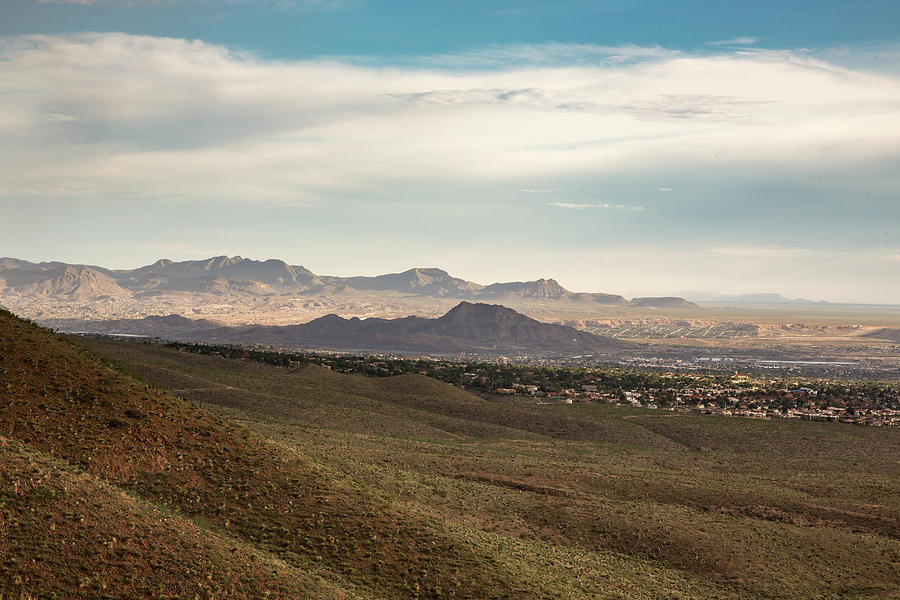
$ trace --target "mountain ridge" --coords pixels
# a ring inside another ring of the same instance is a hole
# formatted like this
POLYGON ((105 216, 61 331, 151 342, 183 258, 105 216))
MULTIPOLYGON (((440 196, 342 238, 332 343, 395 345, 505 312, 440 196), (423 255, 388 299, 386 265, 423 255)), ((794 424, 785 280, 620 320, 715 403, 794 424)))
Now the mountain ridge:
POLYGON ((291 265, 280 259, 257 260, 234 256, 221 255, 204 259, 177 262, 163 258, 151 264, 128 270, 116 270, 90 265, 71 265, 59 262, 34 263, 9 257, 0 258, 0 295, 87 300, 100 297, 141 298, 172 294, 198 293, 258 297, 288 294, 338 294, 349 291, 401 293, 415 296, 472 300, 508 300, 588 302, 601 305, 628 306, 630 302, 620 294, 572 292, 552 278, 541 278, 532 281, 498 282, 484 285, 458 278, 437 267, 416 267, 402 272, 379 275, 342 277, 316 274, 301 265, 291 265), (75 268, 76 273, 64 271, 75 268))
POLYGON ((832 304, 825 300, 820 300, 816 301, 804 298, 790 298, 778 293, 771 292, 767 293, 749 293, 733 295, 711 292, 707 293, 703 292, 682 292, 683 296, 690 301, 702 303, 726 303, 749 304, 782 304, 815 305, 832 304))

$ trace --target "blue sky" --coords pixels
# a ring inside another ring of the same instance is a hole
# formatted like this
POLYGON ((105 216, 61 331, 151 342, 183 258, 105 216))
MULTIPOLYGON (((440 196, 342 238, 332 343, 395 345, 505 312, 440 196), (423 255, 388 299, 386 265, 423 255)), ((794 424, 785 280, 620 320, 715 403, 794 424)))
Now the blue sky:
POLYGON ((894 2, 439 2, 149 0, 76 2, 5 1, 0 7, 0 199, 7 217, 0 223, 0 255, 132 267, 161 258, 184 259, 220 254, 281 258, 326 274, 373 274, 434 265, 480 283, 553 276, 570 289, 642 295, 702 290, 730 293, 778 291, 788 295, 862 302, 900 302, 900 4, 894 2))
POLYGON ((299 58, 326 55, 363 55, 389 57, 455 52, 465 48, 496 44, 534 44, 552 42, 610 45, 658 45, 686 50, 703 49, 707 42, 753 36, 776 48, 828 48, 836 45, 894 43, 900 34, 900 6, 888 0, 823 1, 817 0, 722 1, 708 0, 665 1, 530 1, 380 2, 360 0, 224 0, 96 0, 92 3, 6 0, 0 31, 5 34, 111 31, 206 40, 213 43, 256 51, 270 57, 299 58))

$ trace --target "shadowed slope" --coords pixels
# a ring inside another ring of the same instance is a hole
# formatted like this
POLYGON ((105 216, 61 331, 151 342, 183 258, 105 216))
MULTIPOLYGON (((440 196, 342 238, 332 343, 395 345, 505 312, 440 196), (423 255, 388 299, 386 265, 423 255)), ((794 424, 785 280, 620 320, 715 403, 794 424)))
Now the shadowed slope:
POLYGON ((0 597, 103 597, 188 597, 211 598, 261 597, 343 599, 352 597, 311 576, 229 537, 205 530, 186 520, 165 513, 88 474, 15 441, 0 437, 0 557, 0 597))
POLYGON ((462 389, 421 375, 369 378, 338 373, 315 365, 305 365, 291 370, 255 363, 181 352, 149 345, 84 338, 76 341, 116 362, 144 380, 188 399, 264 414, 305 424, 379 435, 442 438, 490 438, 503 437, 521 439, 550 438, 626 444, 673 450, 684 447, 634 422, 609 417, 609 408, 595 405, 591 414, 574 414, 570 407, 536 407, 488 401, 462 389))

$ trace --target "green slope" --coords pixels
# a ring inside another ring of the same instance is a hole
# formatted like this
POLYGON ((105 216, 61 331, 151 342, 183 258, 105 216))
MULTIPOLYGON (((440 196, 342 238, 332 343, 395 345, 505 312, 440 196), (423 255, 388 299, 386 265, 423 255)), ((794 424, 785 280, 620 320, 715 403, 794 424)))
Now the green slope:
POLYGON ((332 476, 403 515, 418 515, 445 528, 515 572, 527 573, 535 588, 560 591, 568 580, 569 597, 602 597, 626 590, 632 597, 665 597, 666 590, 683 597, 800 598, 889 598, 900 590, 900 535, 900 431, 825 423, 787 422, 688 416, 593 405, 543 406, 490 402, 424 377, 366 379, 309 367, 293 370, 211 356, 193 355, 147 345, 81 340, 123 367, 184 397, 197 401, 322 465, 332 476), (566 565, 606 565, 603 577, 588 569, 580 576, 567 575, 566 565))
POLYGON ((247 598, 251 597, 344 599, 352 597, 308 573, 299 570, 232 537, 213 532, 138 499, 101 480, 19 442, 0 437, 0 597, 68 598, 81 597, 121 598, 150 597, 247 598))

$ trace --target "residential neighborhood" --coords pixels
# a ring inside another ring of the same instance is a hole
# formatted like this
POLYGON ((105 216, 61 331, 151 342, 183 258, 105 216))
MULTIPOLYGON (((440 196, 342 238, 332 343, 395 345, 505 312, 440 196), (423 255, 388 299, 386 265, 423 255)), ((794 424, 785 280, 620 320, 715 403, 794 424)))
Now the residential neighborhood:
POLYGON ((437 358, 415 358, 379 355, 358 356, 321 353, 296 353, 199 344, 169 343, 170 347, 189 352, 220 355, 228 358, 260 361, 292 368, 311 362, 339 372, 378 377, 411 374, 425 375, 497 400, 543 404, 603 403, 674 412, 763 419, 788 419, 835 422, 876 427, 900 425, 900 383, 829 378, 800 378, 751 374, 735 371, 729 374, 718 372, 703 373, 602 366, 557 366, 518 364, 504 358, 491 361, 454 361, 437 358))

